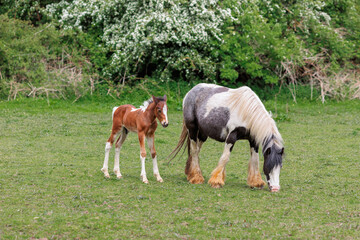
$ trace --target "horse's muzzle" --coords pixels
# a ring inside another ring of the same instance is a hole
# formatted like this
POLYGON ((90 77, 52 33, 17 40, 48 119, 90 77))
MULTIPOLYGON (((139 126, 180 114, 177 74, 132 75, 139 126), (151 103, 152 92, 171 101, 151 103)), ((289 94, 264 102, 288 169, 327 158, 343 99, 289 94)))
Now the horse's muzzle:
POLYGON ((279 192, 280 188, 280 186, 269 186, 270 191, 273 192, 279 192))
POLYGON ((169 124, 170 123, 161 123, 164 128, 166 128, 169 124))

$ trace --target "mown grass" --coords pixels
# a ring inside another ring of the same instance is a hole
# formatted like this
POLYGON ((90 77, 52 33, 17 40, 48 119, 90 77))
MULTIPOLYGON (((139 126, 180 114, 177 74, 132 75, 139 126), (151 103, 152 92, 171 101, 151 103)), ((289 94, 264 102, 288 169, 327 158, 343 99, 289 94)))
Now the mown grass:
MULTIPOLYGON (((20 100, 22 101, 0 102, 0 239, 30 238, 67 239, 240 239, 284 238, 307 239, 360 239, 360 101, 323 104, 316 103, 303 103, 287 106, 268 101, 265 106, 275 114, 279 129, 285 141, 286 155, 280 179, 282 188, 279 193, 272 194, 267 189, 253 190, 246 186, 247 166, 249 155, 249 144, 244 141, 236 143, 227 168, 226 185, 221 189, 213 189, 208 185, 190 185, 184 176, 185 156, 174 159, 168 166, 165 158, 176 145, 181 129, 182 116, 180 111, 169 111, 170 126, 166 129, 159 127, 156 134, 156 144, 160 171, 165 183, 157 183, 152 174, 152 162, 147 158, 147 172, 150 183, 146 185, 140 181, 139 146, 135 135, 131 134, 125 142, 120 155, 120 163, 123 179, 117 181, 113 173, 108 181, 100 171, 103 163, 104 144, 110 133, 112 107, 120 103, 83 102, 75 104, 51 100, 49 107, 45 100, 20 100)), ((206 180, 217 163, 224 145, 209 139, 204 145, 200 156, 202 169, 206 180)), ((114 151, 111 151, 110 170, 112 170, 114 151)))

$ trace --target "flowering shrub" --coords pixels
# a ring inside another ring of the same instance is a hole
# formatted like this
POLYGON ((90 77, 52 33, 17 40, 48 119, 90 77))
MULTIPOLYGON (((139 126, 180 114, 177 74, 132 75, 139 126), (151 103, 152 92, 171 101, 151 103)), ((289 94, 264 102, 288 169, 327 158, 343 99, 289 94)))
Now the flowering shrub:
POLYGON ((48 11, 57 18, 64 28, 74 28, 85 31, 90 31, 101 37, 102 43, 111 53, 111 62, 104 72, 109 76, 120 76, 124 79, 133 76, 140 77, 152 74, 162 75, 163 78, 176 74, 189 80, 201 75, 206 78, 213 77, 215 72, 214 63, 209 53, 213 48, 213 41, 221 42, 221 27, 225 19, 230 18, 231 14, 229 9, 224 9, 219 6, 219 1, 213 0, 201 0, 181 1, 165 0, 161 1, 151 0, 133 0, 129 1, 119 0, 108 1, 96 0, 76 0, 70 3, 64 1, 47 7, 48 11))

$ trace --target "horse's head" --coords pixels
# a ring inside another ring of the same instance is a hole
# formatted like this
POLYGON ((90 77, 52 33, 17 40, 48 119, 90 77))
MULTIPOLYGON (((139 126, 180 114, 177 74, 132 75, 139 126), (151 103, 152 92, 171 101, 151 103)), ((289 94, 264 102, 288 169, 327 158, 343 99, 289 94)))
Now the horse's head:
POLYGON ((284 147, 278 145, 272 142, 272 144, 267 146, 264 152, 263 151, 264 159, 264 165, 263 169, 264 173, 266 176, 269 188, 271 192, 278 192, 280 189, 279 178, 280 172, 282 165, 282 160, 284 152, 284 147))
POLYGON ((162 96, 164 97, 158 97, 152 96, 153 100, 155 104, 155 115, 156 117, 160 122, 163 127, 167 127, 169 123, 168 121, 167 112, 168 108, 166 103, 167 99, 166 95, 162 96))

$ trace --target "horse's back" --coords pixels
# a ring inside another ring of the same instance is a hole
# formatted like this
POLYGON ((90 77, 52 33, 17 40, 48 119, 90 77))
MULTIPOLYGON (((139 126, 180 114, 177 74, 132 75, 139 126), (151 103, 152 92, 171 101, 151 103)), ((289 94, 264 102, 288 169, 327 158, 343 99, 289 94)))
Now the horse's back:
POLYGON ((131 110, 135 108, 133 105, 128 104, 126 105, 122 105, 118 107, 114 107, 113 110, 112 119, 113 117, 113 124, 122 124, 125 114, 126 114, 131 111, 131 110))

